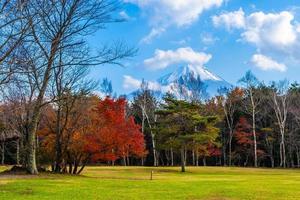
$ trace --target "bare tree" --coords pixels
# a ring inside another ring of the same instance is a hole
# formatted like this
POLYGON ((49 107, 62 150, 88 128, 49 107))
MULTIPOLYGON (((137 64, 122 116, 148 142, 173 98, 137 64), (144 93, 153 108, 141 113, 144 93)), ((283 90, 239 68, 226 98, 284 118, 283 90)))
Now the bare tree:
POLYGON ((23 48, 31 64, 29 70, 26 71, 32 79, 32 84, 34 88, 34 103, 32 106, 32 113, 28 125, 26 148, 27 152, 26 167, 29 173, 34 174, 38 173, 36 162, 36 133, 42 107, 48 102, 44 99, 51 79, 54 74, 57 67, 74 66, 91 66, 104 64, 108 63, 113 64, 120 64, 120 59, 132 56, 135 52, 135 50, 126 46, 122 43, 116 43, 111 46, 105 46, 100 49, 97 55, 91 54, 88 49, 85 37, 99 29, 105 28, 105 24, 113 22, 119 22, 119 20, 113 18, 113 14, 120 6, 119 1, 115 0, 93 0, 89 1, 81 0, 62 1, 35 0, 31 1, 26 1, 22 7, 29 25, 29 34, 23 44, 23 48), (61 52, 69 58, 60 64, 60 58, 61 52))
POLYGON ((220 94, 223 99, 223 109, 225 116, 226 124, 229 131, 229 138, 228 142, 229 150, 229 154, 228 163, 230 167, 232 164, 232 141, 234 132, 235 120, 234 116, 238 108, 239 101, 241 100, 243 94, 241 90, 238 88, 232 89, 224 88, 220 88, 219 91, 220 94))
POLYGON ((65 65, 63 61, 67 61, 68 55, 64 55, 62 51, 59 56, 59 60, 57 65, 53 70, 53 75, 50 81, 50 86, 49 91, 46 95, 51 101, 56 113, 54 133, 55 131, 56 135, 55 139, 56 143, 55 148, 56 148, 55 163, 54 172, 61 172, 62 169, 63 155, 66 151, 68 144, 69 143, 63 144, 63 136, 68 124, 71 113, 75 106, 75 102, 89 93, 94 89, 96 85, 93 81, 86 78, 89 72, 89 68, 87 66, 65 65))
POLYGON ((279 128, 280 136, 281 136, 280 143, 280 166, 285 168, 286 166, 286 160, 285 139, 285 132, 288 113, 289 107, 290 105, 288 89, 289 91, 289 82, 286 80, 285 80, 277 82, 273 82, 272 87, 271 96, 272 106, 274 110, 279 128))
POLYGON ((137 107, 141 115, 142 133, 145 134, 145 126, 147 125, 149 128, 151 141, 153 157, 153 166, 158 166, 158 157, 156 148, 156 144, 154 131, 156 120, 155 110, 157 106, 157 102, 152 91, 148 88, 148 83, 143 80, 140 89, 137 93, 134 100, 134 103, 137 107))
POLYGON ((257 93, 256 87, 257 87, 259 83, 258 80, 251 71, 247 71, 245 75, 238 81, 245 86, 244 91, 246 95, 246 99, 248 98, 250 102, 246 102, 245 110, 252 116, 252 132, 254 144, 254 166, 256 167, 258 166, 257 157, 257 143, 256 124, 256 116, 258 112, 257 108, 260 102, 260 99, 258 94, 257 93))
POLYGON ((1 17, 0 24, 0 86, 8 82, 11 78, 15 70, 10 63, 14 62, 14 54, 16 50, 21 43, 28 32, 27 31, 29 27, 28 24, 23 15, 23 1, 15 0, 0 0, 0 19, 1 17))

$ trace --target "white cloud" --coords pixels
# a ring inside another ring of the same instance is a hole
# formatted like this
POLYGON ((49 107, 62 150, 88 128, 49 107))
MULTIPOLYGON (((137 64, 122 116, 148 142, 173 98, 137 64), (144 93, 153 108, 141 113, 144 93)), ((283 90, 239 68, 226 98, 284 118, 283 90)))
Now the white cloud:
POLYGON ((162 24, 167 24, 171 23, 180 26, 188 25, 197 20, 201 13, 205 10, 211 9, 213 7, 217 7, 222 6, 223 0, 158 0, 160 1, 154 0, 123 0, 128 3, 133 3, 146 10, 149 11, 152 17, 152 23, 155 24, 157 23, 162 24))
POLYGON ((244 12, 241 7, 238 11, 224 13, 218 16, 213 16, 212 18, 214 26, 218 27, 223 26, 224 26, 229 30, 233 29, 234 28, 244 28, 245 26, 245 16, 244 12))
MULTIPOLYGON (((261 54, 271 54, 276 57, 284 57, 286 62, 295 60, 299 62, 300 60, 300 55, 298 50, 300 47, 300 32, 299 23, 295 20, 292 12, 286 11, 270 13, 259 12, 255 12, 248 15, 243 14, 243 12, 241 9, 237 11, 225 13, 218 16, 213 16, 213 21, 216 27, 224 26, 228 29, 232 29, 236 28, 241 30, 241 40, 254 45, 261 54), (236 23, 234 17, 235 16, 240 16, 241 23, 236 23), (242 23, 242 18, 244 18, 244 23, 242 23)), ((284 69, 282 67, 279 69, 284 69)))
POLYGON ((141 43, 145 43, 147 44, 152 42, 150 41, 154 40, 152 39, 160 35, 165 32, 165 29, 163 28, 152 28, 151 32, 141 40, 141 43))
POLYGON ((140 87, 141 85, 141 81, 138 80, 128 75, 124 75, 123 77, 124 79, 123 84, 123 88, 126 89, 136 89, 140 87))
POLYGON ((271 13, 267 14, 260 12, 253 13, 247 17, 245 32, 241 34, 245 41, 252 43, 260 47, 274 47, 279 49, 287 47, 296 43, 297 38, 296 27, 292 23, 294 17, 292 13, 285 11, 278 13, 271 13))
POLYGON ((201 52, 195 52, 192 48, 188 47, 184 47, 186 48, 180 48, 174 51, 172 50, 168 50, 166 51, 158 49, 155 52, 155 53, 154 57, 144 60, 144 65, 148 68, 152 70, 164 69, 170 65, 175 64, 182 63, 186 63, 195 65, 202 66, 208 62, 212 57, 212 55, 201 52))
MULTIPOLYGON (((123 88, 129 90, 136 90, 140 88, 142 83, 142 81, 134 78, 133 77, 128 75, 124 75, 123 78, 124 78, 123 83, 123 88)), ((162 87, 158 82, 148 81, 147 80, 148 88, 155 91, 159 91, 163 88, 162 87)))
POLYGON ((286 65, 282 63, 279 63, 271 58, 261 54, 256 54, 252 56, 251 62, 257 67, 265 71, 271 70, 275 70, 283 72, 286 71, 286 65))
POLYGON ((201 42, 206 45, 211 45, 215 43, 218 39, 219 38, 217 38, 212 35, 208 33, 205 33, 201 35, 201 42))
POLYGON ((241 37, 247 42, 255 44, 257 47, 262 48, 270 47, 274 48, 281 49, 288 47, 294 44, 297 40, 297 31, 298 27, 293 24, 294 17, 291 12, 285 11, 278 13, 273 13, 255 12, 247 16, 246 17, 242 9, 232 12, 225 13, 218 16, 214 16, 212 19, 215 26, 217 27, 224 26, 228 29, 238 28, 243 30, 241 37))
MULTIPOLYGON (((131 3, 135 4, 141 8, 150 18, 150 24, 153 28, 158 29, 162 28, 165 29, 170 26, 174 25, 178 27, 187 26, 198 20, 199 17, 203 11, 208 10, 214 7, 220 7, 225 0, 124 0, 125 3, 131 3)), ((152 34, 153 37, 158 35, 152 34)))

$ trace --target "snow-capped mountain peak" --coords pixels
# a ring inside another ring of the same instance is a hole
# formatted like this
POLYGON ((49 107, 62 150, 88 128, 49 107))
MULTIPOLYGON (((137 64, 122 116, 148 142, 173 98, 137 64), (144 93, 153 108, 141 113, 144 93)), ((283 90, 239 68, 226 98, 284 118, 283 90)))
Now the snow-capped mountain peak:
POLYGON ((162 77, 158 79, 158 82, 163 85, 165 85, 176 82, 180 77, 184 77, 193 76, 191 77, 198 78, 198 77, 203 81, 209 80, 216 81, 222 81, 222 79, 209 71, 205 68, 200 66, 196 66, 188 65, 186 66, 182 66, 177 69, 177 70, 162 77))
POLYGON ((158 83, 166 88, 174 88, 174 84, 178 84, 182 85, 188 89, 190 84, 188 80, 192 77, 196 80, 200 80, 204 83, 208 97, 211 97, 217 95, 217 92, 219 88, 224 87, 231 87, 231 84, 230 84, 218 76, 214 74, 204 67, 200 66, 190 65, 186 65, 188 66, 182 66, 173 72, 166 75, 158 79, 158 83))
MULTIPOLYGON (((159 97, 160 96, 165 93, 169 92, 173 94, 180 99, 182 95, 194 96, 193 95, 195 92, 196 96, 198 92, 202 94, 201 99, 207 99, 218 95, 218 91, 221 87, 225 87, 229 88, 233 86, 220 77, 214 74, 204 67, 201 66, 189 65, 186 66, 182 66, 177 69, 173 72, 161 77, 155 81, 151 81, 147 82, 150 89, 157 93, 159 97), (181 93, 184 92, 184 94, 181 93)), ((141 81, 133 78, 129 76, 125 76, 126 84, 124 85, 130 85, 134 84, 134 86, 141 84, 141 81)))

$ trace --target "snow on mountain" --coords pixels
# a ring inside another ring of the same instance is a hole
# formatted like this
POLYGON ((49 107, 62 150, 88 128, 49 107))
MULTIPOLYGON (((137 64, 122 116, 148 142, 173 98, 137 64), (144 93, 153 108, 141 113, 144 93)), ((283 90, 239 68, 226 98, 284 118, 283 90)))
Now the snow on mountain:
POLYGON ((188 66, 183 66, 178 68, 177 70, 162 77, 158 79, 158 82, 161 86, 165 90, 169 88, 173 88, 173 91, 169 91, 169 92, 173 93, 177 96, 178 91, 174 90, 174 85, 178 84, 185 87, 187 91, 190 86, 189 84, 191 84, 189 80, 192 78, 196 80, 200 79, 206 89, 206 92, 208 96, 206 98, 212 97, 216 95, 219 88, 224 87, 231 87, 232 85, 220 77, 207 70, 206 68, 201 66, 197 66, 187 65, 188 66))
MULTIPOLYGON (((153 90, 158 97, 162 97, 162 95, 168 92, 172 93, 178 98, 182 98, 182 96, 188 97, 192 96, 193 91, 197 91, 198 87, 203 99, 207 99, 217 95, 219 88, 224 87, 230 88, 232 85, 220 77, 214 74, 204 67, 200 66, 190 65, 180 67, 173 72, 168 74, 161 77, 155 81, 147 81, 149 89, 153 90), (182 95, 182 91, 186 92, 182 95)), ((126 97, 131 98, 135 94, 142 82, 141 80, 137 80, 130 76, 124 76, 124 85, 127 88, 134 88, 137 89, 126 97)))
POLYGON ((192 76, 195 78, 200 77, 201 80, 203 81, 208 80, 219 81, 223 80, 221 78, 213 74, 206 69, 207 68, 197 66, 187 65, 189 66, 184 66, 180 67, 175 71, 172 73, 170 73, 158 79, 158 82, 162 84, 162 85, 166 85, 178 81, 181 77, 185 77, 192 76))

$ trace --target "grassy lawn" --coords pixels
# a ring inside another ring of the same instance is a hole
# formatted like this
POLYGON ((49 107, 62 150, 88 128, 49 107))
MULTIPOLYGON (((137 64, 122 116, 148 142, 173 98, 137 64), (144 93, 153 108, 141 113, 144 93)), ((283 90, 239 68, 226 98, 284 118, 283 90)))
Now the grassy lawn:
MULTIPOLYGON (((14 199, 79 199, 83 200, 90 199, 120 199, 124 200, 141 199, 145 200, 152 199, 186 199, 190 200, 199 199, 211 200, 240 199, 300 199, 300 170, 259 169, 242 168, 202 167, 188 167, 186 173, 179 173, 179 167, 173 168, 168 167, 160 168, 134 167, 88 167, 81 176, 42 174, 38 176, 6 176, 0 177, 0 199, 5 199, 9 200, 14 199), (154 171, 154 180, 149 180, 151 170, 154 171)), ((6 167, 0 167, 3 171, 6 167)))

